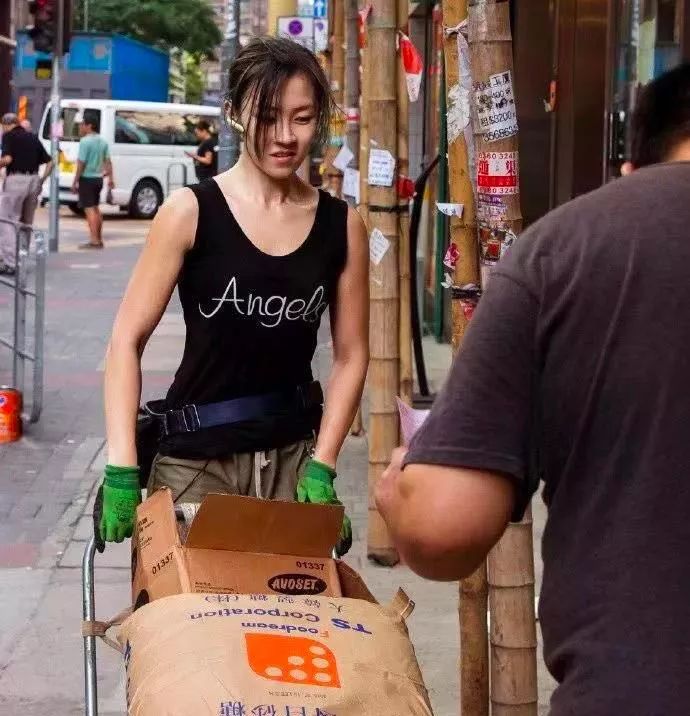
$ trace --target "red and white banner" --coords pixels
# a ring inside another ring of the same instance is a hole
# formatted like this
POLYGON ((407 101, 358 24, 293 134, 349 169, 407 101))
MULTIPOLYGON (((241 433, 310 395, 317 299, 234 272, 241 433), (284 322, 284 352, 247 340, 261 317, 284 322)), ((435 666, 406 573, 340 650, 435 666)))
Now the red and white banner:
POLYGON ((406 75, 408 95, 411 102, 415 102, 419 96, 424 66, 422 57, 407 35, 400 33, 400 38, 399 43, 401 56, 406 75))
POLYGON ((480 193, 492 195, 506 195, 517 194, 519 190, 519 171, 518 152, 493 152, 479 151, 477 161, 477 186, 480 193))

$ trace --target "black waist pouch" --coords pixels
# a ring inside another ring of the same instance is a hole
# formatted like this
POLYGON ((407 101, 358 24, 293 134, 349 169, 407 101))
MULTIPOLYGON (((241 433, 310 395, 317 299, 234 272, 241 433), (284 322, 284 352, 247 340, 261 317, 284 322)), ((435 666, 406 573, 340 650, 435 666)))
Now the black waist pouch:
POLYGON ((142 489, 146 488, 154 459, 159 450, 160 442, 162 436, 160 422, 158 418, 152 415, 144 408, 140 408, 138 412, 137 418, 135 439, 138 465, 140 469, 140 485, 142 489))

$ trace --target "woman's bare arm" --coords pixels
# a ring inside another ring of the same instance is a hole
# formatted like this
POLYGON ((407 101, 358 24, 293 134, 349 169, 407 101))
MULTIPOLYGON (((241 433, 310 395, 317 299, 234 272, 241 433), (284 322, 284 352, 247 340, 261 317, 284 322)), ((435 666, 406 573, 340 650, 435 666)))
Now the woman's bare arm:
POLYGON ((353 208, 348 213, 347 229, 348 255, 346 264, 338 283, 335 301, 331 309, 331 325, 334 360, 326 394, 325 409, 314 457, 319 461, 334 467, 339 453, 350 428, 360 402, 369 361, 369 257, 367 232, 361 217, 353 208))
POLYGON ((153 222, 144 248, 133 272, 115 320, 111 339, 107 350, 105 374, 105 405, 108 446, 108 462, 113 465, 132 466, 137 464, 135 441, 135 427, 141 392, 141 357, 148 340, 158 324, 176 284, 185 254, 194 244, 198 213, 197 201, 189 189, 181 189, 174 193, 161 207, 153 222))

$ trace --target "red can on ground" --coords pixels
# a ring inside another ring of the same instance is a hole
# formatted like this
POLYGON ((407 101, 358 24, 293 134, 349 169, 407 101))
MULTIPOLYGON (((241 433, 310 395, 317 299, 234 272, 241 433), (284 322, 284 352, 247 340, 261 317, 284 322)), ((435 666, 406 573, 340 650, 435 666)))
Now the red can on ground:
POLYGON ((22 437, 22 422, 21 418, 22 408, 22 394, 16 389, 5 386, 0 386, 0 444, 17 441, 22 437))

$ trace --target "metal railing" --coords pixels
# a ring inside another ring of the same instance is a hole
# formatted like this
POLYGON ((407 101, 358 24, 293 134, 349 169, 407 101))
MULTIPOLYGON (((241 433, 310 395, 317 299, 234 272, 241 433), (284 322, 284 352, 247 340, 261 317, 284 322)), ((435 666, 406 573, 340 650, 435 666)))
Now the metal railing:
POLYGON ((28 410, 28 419, 32 424, 39 420, 43 405, 44 373, 45 292, 45 282, 47 243, 47 237, 43 231, 35 230, 30 226, 0 218, 0 232, 7 231, 9 226, 15 233, 15 276, 0 275, 0 286, 10 289, 14 296, 14 305, 12 335, 10 338, 0 336, 0 344, 12 352, 12 387, 25 394, 26 382, 26 361, 32 362, 32 378, 30 410, 28 410), (33 343, 31 352, 27 347, 27 299, 34 299, 33 324, 33 343), (28 280, 33 276, 33 281, 28 280))

